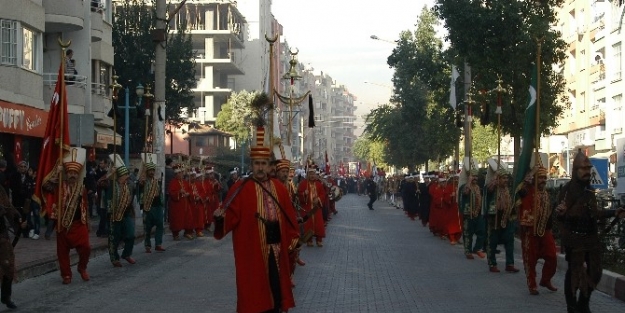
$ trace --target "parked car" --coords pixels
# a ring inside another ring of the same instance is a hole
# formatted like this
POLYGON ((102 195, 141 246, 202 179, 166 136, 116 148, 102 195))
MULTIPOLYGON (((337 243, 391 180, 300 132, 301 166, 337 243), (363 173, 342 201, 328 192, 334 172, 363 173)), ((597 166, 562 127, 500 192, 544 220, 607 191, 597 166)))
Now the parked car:
POLYGON ((546 189, 549 190, 558 190, 572 179, 568 178, 552 178, 547 180, 546 189))

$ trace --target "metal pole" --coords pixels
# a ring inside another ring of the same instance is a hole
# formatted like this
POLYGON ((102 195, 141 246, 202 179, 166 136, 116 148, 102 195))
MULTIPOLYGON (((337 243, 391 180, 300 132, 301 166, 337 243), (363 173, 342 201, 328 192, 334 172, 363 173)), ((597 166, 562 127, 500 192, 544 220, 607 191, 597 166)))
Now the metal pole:
MULTIPOLYGON (((153 133, 152 131, 154 151, 157 157, 158 172, 164 173, 165 165, 165 150, 164 152, 165 133, 164 122, 167 118, 165 115, 165 104, 166 56, 166 45, 164 40, 166 35, 166 0, 155 0, 156 19, 155 32, 163 35, 155 45, 155 78, 154 93, 153 126, 153 133), (158 119, 160 114, 163 120, 158 119)), ((161 191, 165 193, 165 185, 164 183, 161 191)), ((173 148, 173 139, 172 146, 173 148)))
POLYGON ((241 145, 241 171, 243 171, 244 165, 244 161, 245 141, 243 141, 241 145))
POLYGON ((125 114, 124 119, 124 162, 126 166, 129 166, 129 127, 130 123, 129 118, 129 108, 130 110, 129 103, 129 89, 128 85, 125 89, 125 105, 124 110, 125 114))
MULTIPOLYGON (((471 123, 469 120, 469 108, 470 104, 468 103, 469 99, 468 95, 470 91, 471 85, 471 69, 468 63, 465 60, 464 67, 464 92, 465 96, 464 117, 465 115, 464 124, 465 156, 470 160, 472 155, 471 132, 471 123)), ((471 164, 469 164, 469 169, 471 168, 471 164)))

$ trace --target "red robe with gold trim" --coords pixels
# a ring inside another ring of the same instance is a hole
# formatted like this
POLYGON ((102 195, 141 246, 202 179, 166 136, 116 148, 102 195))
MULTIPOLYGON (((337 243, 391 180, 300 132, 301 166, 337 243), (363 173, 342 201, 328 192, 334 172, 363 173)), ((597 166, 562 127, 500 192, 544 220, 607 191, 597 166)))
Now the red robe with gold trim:
POLYGON ((184 192, 191 195, 191 191, 184 180, 180 179, 173 179, 168 186, 169 200, 169 229, 176 235, 180 231, 185 229, 186 214, 187 214, 189 204, 188 201, 188 196, 186 197, 181 194, 184 192))
POLYGON ((291 285, 290 276, 289 252, 294 249, 299 238, 295 214, 286 188, 278 180, 273 179, 265 185, 280 203, 278 207, 271 196, 267 195, 257 183, 250 180, 240 180, 231 187, 225 200, 232 199, 225 211, 223 219, 217 220, 213 238, 222 239, 227 233, 232 232, 232 236, 236 271, 237 293, 237 313, 252 313, 263 312, 274 308, 273 298, 270 287, 268 268, 268 258, 272 249, 276 256, 279 273, 282 302, 280 307, 283 312, 295 306, 291 285), (260 218, 270 220, 271 211, 275 213, 280 226, 281 242, 276 245, 270 245, 266 243, 265 226, 260 218), (239 191, 233 198, 233 192, 239 191), (241 189, 238 188, 246 181, 241 189))
POLYGON ((318 207, 314 213, 310 213, 313 209, 313 200, 318 197, 320 202, 317 205, 323 206, 328 201, 324 185, 318 180, 313 182, 307 179, 301 182, 298 187, 298 192, 299 202, 302 207, 302 215, 310 215, 304 225, 305 231, 313 230, 314 236, 319 239, 325 237, 325 228, 322 211, 323 207, 318 207), (304 193, 308 191, 307 195, 304 193))
POLYGON ((194 228, 197 234, 203 231, 205 226, 206 216, 205 205, 206 207, 205 199, 207 194, 203 186, 202 181, 196 180, 193 184, 195 188, 196 196, 193 197, 194 201, 193 212, 193 218, 194 228), (194 198, 197 196, 198 199, 194 198))

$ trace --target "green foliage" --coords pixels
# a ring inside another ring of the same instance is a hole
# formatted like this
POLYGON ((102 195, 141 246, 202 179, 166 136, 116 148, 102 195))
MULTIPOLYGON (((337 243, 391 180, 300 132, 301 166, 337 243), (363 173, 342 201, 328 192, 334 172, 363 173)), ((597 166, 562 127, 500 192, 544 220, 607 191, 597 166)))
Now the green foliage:
POLYGON ((231 94, 227 102, 222 107, 221 111, 218 113, 216 121, 216 127, 219 129, 233 134, 238 144, 239 143, 248 142, 251 138, 250 129, 253 117, 253 112, 250 105, 252 101, 258 94, 258 92, 249 92, 244 90, 240 92, 235 92, 231 94))
POLYGON ((487 159, 497 154, 497 141, 498 141, 496 129, 489 125, 482 126, 479 121, 475 121, 475 125, 472 129, 472 157, 479 163, 485 163, 487 159))
MULTIPOLYGON (((555 9, 565 1, 561 0, 529 1, 505 0, 477 1, 473 0, 437 0, 436 11, 439 17, 444 20, 451 46, 450 51, 455 60, 453 63, 459 65, 465 60, 471 67, 471 73, 476 92, 492 90, 497 86, 497 75, 502 75, 503 87, 512 92, 503 96, 502 132, 517 137, 521 135, 525 107, 528 102, 529 75, 532 62, 536 62, 538 47, 537 41, 541 38, 541 94, 540 130, 544 133, 557 126, 557 120, 563 109, 557 104, 558 96, 563 94, 565 86, 563 77, 555 71, 553 65, 559 65, 564 62, 567 45, 561 38, 561 34, 552 28, 557 22, 555 9)), ((484 101, 492 105, 474 111, 479 116, 488 111, 490 116, 494 116, 497 94, 492 92, 476 97, 477 102, 484 101)), ((559 99, 563 104, 568 101, 564 95, 559 99)), ((487 122, 494 126, 497 122, 492 119, 487 122)))
POLYGON ((243 148, 243 166, 247 168, 250 163, 248 147, 238 147, 235 149, 231 149, 228 147, 220 147, 216 149, 214 157, 211 157, 211 163, 215 165, 215 169, 218 173, 227 174, 229 170, 235 167, 239 167, 243 171, 241 162, 242 150, 243 148))
POLYGON ((385 163, 387 151, 384 142, 377 141, 373 141, 365 137, 359 137, 355 142, 353 148, 353 153, 359 160, 364 162, 369 161, 375 164, 379 167, 385 168, 388 165, 385 163))
MULTIPOLYGON (((115 53, 114 58, 114 66, 115 74, 119 76, 118 83, 129 88, 129 98, 131 106, 138 103, 135 89, 138 84, 154 86, 152 68, 155 58, 155 45, 152 41, 151 30, 153 30, 156 22, 154 8, 154 1, 144 0, 130 0, 119 3, 113 15, 112 36, 112 42, 115 53)), ((180 25, 178 32, 169 35, 168 41, 161 44, 167 44, 166 83, 166 118, 174 122, 181 122, 180 115, 182 109, 193 110, 194 106, 192 88, 196 86, 194 57, 192 48, 190 35, 184 35, 185 25, 180 25)), ((137 115, 141 116, 144 110, 143 106, 133 113, 130 131, 133 136, 133 142, 143 142, 145 125, 143 117, 136 119, 137 115)), ((144 147, 132 144, 131 152, 138 152, 144 147)), ((124 89, 118 94, 121 102, 125 98, 124 89)), ((123 131, 123 123, 118 123, 118 131, 123 131)), ((119 102, 120 107, 126 104, 119 102)), ((153 88, 150 93, 155 93, 153 88)))
POLYGON ((386 106, 372 111, 366 131, 375 142, 385 142, 385 161, 392 165, 411 169, 417 164, 425 163, 431 159, 438 159, 452 154, 459 141, 459 131, 454 125, 454 112, 448 103, 449 71, 450 66, 442 47, 442 41, 436 37, 436 28, 438 21, 433 11, 423 8, 414 33, 403 31, 396 47, 387 62, 395 70, 393 81, 395 94, 392 99, 394 106, 386 106))

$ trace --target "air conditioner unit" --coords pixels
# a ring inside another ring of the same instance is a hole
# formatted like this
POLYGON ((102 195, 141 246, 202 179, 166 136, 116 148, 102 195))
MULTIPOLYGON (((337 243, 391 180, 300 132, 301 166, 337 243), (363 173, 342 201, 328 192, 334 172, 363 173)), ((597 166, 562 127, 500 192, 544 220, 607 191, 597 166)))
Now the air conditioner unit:
POLYGON ((621 134, 622 132, 622 127, 617 127, 619 128, 614 128, 613 133, 616 134, 621 134))

